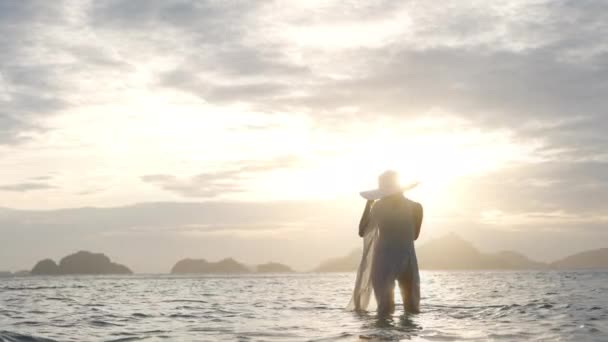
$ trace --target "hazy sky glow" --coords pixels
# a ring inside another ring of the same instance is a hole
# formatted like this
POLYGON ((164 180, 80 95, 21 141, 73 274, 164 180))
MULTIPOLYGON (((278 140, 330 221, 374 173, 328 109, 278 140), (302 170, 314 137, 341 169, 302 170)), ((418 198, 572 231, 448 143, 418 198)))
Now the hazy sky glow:
POLYGON ((27 267, 40 257, 64 255, 78 248, 102 250, 142 271, 164 271, 178 256, 217 258, 231 255, 254 262, 272 259, 308 268, 325 256, 338 255, 358 245, 352 233, 362 204, 356 192, 374 186, 377 174, 390 167, 400 171, 404 181, 420 180, 421 186, 410 194, 427 208, 427 238, 454 230, 487 249, 517 249, 541 260, 600 245, 606 234, 608 191, 608 97, 608 4, 602 1, 443 1, 441 6, 425 1, 176 1, 145 0, 93 1, 0 0, 0 207, 32 211, 0 210, 1 268, 27 267), (145 220, 145 214, 107 214, 102 225, 79 221, 62 211, 39 212, 43 210, 84 207, 110 207, 128 212, 131 204, 146 202, 201 202, 231 207, 210 219, 169 216, 162 224, 145 220), (151 241, 142 245, 139 259, 107 236, 140 241, 142 230, 151 241), (161 254, 163 265, 148 260, 167 233, 176 240, 161 254), (239 216, 243 207, 270 202, 264 216, 239 216), (48 241, 54 228, 74 238, 66 242, 48 241), (323 236, 329 245, 316 255, 305 253, 323 236), (45 248, 34 251, 25 246, 44 242, 45 248), (271 254, 259 254, 269 246, 276 246, 271 254), (295 200, 307 209, 291 208, 295 200), (326 207, 315 211, 315 202, 326 207))

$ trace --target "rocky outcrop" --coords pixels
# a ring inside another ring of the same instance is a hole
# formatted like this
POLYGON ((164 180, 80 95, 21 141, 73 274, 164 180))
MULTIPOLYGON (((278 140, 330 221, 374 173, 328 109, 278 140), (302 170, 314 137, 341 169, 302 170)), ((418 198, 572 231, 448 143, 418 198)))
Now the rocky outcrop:
POLYGON ((101 253, 93 253, 86 251, 80 251, 62 258, 58 266, 52 259, 46 259, 39 262, 35 265, 31 272, 32 275, 50 275, 73 274, 132 274, 132 271, 126 266, 112 262, 107 256, 101 253))
POLYGON ((40 261, 33 267, 33 268, 30 273, 33 275, 56 275, 60 274, 59 267, 52 259, 45 259, 40 261))
POLYGON ((131 270, 125 266, 113 262, 105 255, 101 253, 93 253, 85 251, 80 251, 78 252, 67 256, 61 259, 59 266, 61 274, 132 274, 131 270))
POLYGON ((271 262, 269 263, 258 265, 255 270, 259 273, 286 273, 295 272, 288 266, 283 264, 271 262))
POLYGON ((173 267, 171 271, 172 274, 192 274, 215 273, 247 273, 251 271, 244 265, 231 258, 227 258, 217 262, 209 262, 204 259, 184 259, 177 262, 173 267))

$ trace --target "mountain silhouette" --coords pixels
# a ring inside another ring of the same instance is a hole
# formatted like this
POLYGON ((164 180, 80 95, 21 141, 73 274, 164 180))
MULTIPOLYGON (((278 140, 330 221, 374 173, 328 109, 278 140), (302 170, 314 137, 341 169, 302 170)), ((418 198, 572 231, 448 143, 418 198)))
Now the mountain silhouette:
POLYGON ((86 251, 79 251, 79 252, 69 255, 61 259, 58 265, 51 259, 45 259, 38 262, 29 273, 35 275, 54 275, 77 274, 132 274, 132 272, 128 267, 113 262, 105 255, 101 253, 93 253, 86 251))
POLYGON ((258 265, 255 270, 259 273, 288 273, 293 272, 295 271, 288 266, 283 264, 271 262, 269 263, 258 265))
POLYGON ((257 272, 258 273, 281 273, 294 272, 294 270, 288 266, 283 264, 272 262, 255 266, 248 266, 237 261, 231 258, 227 258, 216 262, 210 262, 204 259, 192 259, 189 258, 178 261, 171 270, 171 274, 198 274, 245 273, 257 272))
MULTIPOLYGON (((471 244, 456 234, 451 233, 416 247, 417 258, 421 269, 438 270, 473 270, 496 269, 544 269, 549 266, 543 263, 534 261, 517 252, 507 251, 491 254, 482 253, 471 244)), ((358 267, 361 257, 361 250, 357 249, 346 256, 329 260, 322 263, 314 270, 318 272, 346 272, 355 271, 358 267)))
POLYGON ((56 275, 60 274, 59 266, 51 259, 45 259, 40 261, 32 268, 32 269, 30 273, 33 275, 56 275))
POLYGON ((555 268, 565 269, 598 268, 608 268, 608 247, 599 249, 578 253, 552 263, 551 266, 555 268))
POLYGON ((511 251, 506 251, 490 254, 482 253, 478 250, 470 243, 466 241, 456 234, 451 233, 440 238, 427 242, 416 249, 420 269, 438 270, 446 269, 444 270, 464 269, 474 270, 493 269, 541 269, 548 268, 546 264, 534 261, 519 253, 511 251))
POLYGON ((231 258, 227 258, 217 262, 209 262, 204 259, 184 259, 177 262, 173 267, 171 271, 172 274, 189 274, 212 273, 247 273, 251 271, 244 265, 231 258))
POLYGON ((357 269, 361 260, 362 249, 356 249, 349 254, 343 257, 333 258, 321 263, 314 271, 317 272, 348 272, 353 271, 357 269))

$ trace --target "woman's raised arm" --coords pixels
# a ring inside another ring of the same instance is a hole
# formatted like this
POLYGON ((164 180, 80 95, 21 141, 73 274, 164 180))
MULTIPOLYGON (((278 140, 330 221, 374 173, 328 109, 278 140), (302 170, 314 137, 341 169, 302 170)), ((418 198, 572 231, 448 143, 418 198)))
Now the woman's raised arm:
POLYGON ((359 226, 359 236, 363 238, 366 229, 371 222, 370 214, 372 205, 375 202, 372 200, 368 200, 364 209, 364 211, 361 218, 359 226))

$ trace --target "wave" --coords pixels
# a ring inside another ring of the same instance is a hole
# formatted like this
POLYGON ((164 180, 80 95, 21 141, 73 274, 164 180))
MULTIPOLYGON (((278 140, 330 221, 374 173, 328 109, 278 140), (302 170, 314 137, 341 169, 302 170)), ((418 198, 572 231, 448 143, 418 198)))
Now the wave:
POLYGON ((27 335, 14 332, 6 331, 0 331, 0 342, 58 342, 55 340, 31 335, 27 335))
POLYGON ((107 342, 120 342, 137 341, 146 339, 149 337, 141 337, 134 336, 130 337, 126 337, 115 339, 105 341, 107 342))
POLYGON ((85 286, 80 285, 77 285, 73 286, 5 286, 0 288, 0 290, 5 291, 30 291, 43 290, 64 289, 78 289, 85 288, 85 286))
POLYGON ((185 299, 177 299, 173 300, 163 300, 160 302, 169 303, 206 303, 208 302, 203 300, 185 299))

